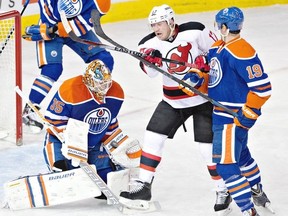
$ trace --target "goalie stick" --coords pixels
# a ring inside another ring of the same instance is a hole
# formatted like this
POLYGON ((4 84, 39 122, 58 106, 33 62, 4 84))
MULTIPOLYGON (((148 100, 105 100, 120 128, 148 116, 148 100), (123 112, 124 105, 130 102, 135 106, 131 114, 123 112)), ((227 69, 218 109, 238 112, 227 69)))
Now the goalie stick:
POLYGON ((137 59, 166 76, 185 87, 188 88, 195 93, 204 98, 208 101, 212 103, 214 105, 220 107, 230 114, 234 116, 235 117, 237 117, 237 113, 236 113, 232 110, 228 108, 224 105, 217 101, 211 98, 197 89, 188 84, 182 80, 165 71, 146 60, 142 57, 142 53, 141 53, 131 50, 128 49, 114 41, 105 34, 101 26, 100 21, 100 15, 98 11, 96 10, 92 10, 91 15, 92 20, 95 32, 99 36, 115 46, 115 47, 100 43, 80 38, 75 34, 70 26, 66 16, 64 12, 60 11, 61 20, 65 29, 65 30, 69 36, 72 40, 81 43, 91 45, 98 46, 102 48, 113 50, 119 52, 125 53, 130 55, 137 59))
MULTIPOLYGON (((0 56, 8 43, 15 30, 15 29, 14 25, 10 30, 10 31, 7 36, 4 43, 3 44, 0 50, 0 56)), ((22 16, 26 9, 30 1, 31 0, 26 0, 24 3, 23 7, 21 11, 20 16, 22 16)))

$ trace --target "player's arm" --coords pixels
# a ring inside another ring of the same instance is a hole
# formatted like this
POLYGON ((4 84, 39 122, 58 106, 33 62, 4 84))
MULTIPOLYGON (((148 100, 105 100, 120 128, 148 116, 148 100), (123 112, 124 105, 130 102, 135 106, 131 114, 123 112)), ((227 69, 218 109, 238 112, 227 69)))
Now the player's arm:
POLYGON ((255 64, 243 66, 241 71, 245 71, 248 73, 241 73, 242 78, 246 81, 250 91, 249 91, 247 95, 246 102, 241 109, 237 112, 238 116, 237 118, 234 118, 234 123, 238 126, 249 129, 254 125, 257 119, 261 114, 261 108, 264 104, 271 96, 271 84, 268 75, 264 73, 263 68, 260 61, 256 58, 255 64))

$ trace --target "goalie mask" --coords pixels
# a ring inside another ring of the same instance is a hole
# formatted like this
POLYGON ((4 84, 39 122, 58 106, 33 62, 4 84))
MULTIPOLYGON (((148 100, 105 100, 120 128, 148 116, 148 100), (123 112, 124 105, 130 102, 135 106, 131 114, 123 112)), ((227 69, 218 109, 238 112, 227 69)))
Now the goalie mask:
POLYGON ((104 97, 110 88, 112 84, 111 73, 110 71, 104 63, 100 60, 94 60, 88 65, 85 72, 83 76, 83 81, 86 86, 94 93, 98 96, 101 101, 104 97))

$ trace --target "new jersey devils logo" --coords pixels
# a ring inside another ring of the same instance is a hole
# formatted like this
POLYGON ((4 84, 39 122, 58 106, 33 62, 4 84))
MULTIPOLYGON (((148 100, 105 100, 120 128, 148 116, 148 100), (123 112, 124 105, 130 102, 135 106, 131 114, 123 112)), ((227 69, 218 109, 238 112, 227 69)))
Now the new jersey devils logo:
MULTIPOLYGON (((172 60, 176 60, 181 62, 185 62, 192 63, 193 59, 191 54, 190 51, 192 47, 192 44, 188 43, 185 45, 179 45, 179 46, 172 49, 167 53, 167 58, 169 58, 172 60)), ((185 74, 185 73, 190 69, 185 66, 173 63, 167 63, 167 66, 168 72, 172 74, 175 73, 179 75, 185 74)))

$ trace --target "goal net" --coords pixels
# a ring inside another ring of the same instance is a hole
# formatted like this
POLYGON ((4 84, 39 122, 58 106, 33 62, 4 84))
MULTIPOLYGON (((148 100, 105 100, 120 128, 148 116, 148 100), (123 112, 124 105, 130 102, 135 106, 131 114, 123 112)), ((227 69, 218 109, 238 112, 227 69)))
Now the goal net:
POLYGON ((22 71, 21 30, 21 17, 19 12, 15 10, 11 11, 5 12, 0 12, 0 74, 1 78, 0 87, 0 140, 12 142, 18 145, 22 145, 22 103, 21 99, 14 90, 15 86, 19 86, 22 90, 22 77, 21 79, 22 71))

